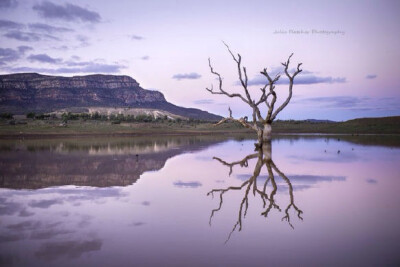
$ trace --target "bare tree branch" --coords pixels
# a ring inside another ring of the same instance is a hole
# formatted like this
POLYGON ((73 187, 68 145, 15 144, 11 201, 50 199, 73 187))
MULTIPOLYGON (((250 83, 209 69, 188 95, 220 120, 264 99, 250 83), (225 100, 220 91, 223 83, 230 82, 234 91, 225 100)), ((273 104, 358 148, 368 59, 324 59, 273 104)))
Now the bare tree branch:
POLYGON ((247 121, 247 117, 242 118, 238 119, 233 118, 232 115, 232 111, 229 106, 229 110, 228 108, 230 114, 229 117, 224 118, 220 120, 220 121, 213 125, 216 126, 217 126, 224 123, 228 121, 238 122, 239 123, 246 128, 252 129, 256 131, 258 130, 257 126, 255 123, 251 124, 247 121))
POLYGON ((207 195, 212 195, 212 197, 214 197, 214 193, 219 192, 220 200, 219 207, 213 210, 212 211, 212 212, 209 219, 209 225, 211 226, 212 219, 215 213, 215 212, 219 211, 222 207, 223 201, 223 195, 230 190, 241 190, 245 185, 249 183, 249 181, 245 181, 240 187, 229 187, 225 189, 214 189, 207 193, 207 195))
POLYGON ((260 73, 267 78, 267 82, 264 86, 260 88, 261 94, 258 100, 253 100, 249 92, 248 83, 248 76, 246 67, 242 67, 242 58, 240 54, 235 55, 227 44, 223 42, 232 58, 236 62, 239 81, 243 88, 245 94, 237 93, 229 93, 223 89, 221 75, 213 69, 210 58, 208 59, 211 73, 218 77, 219 85, 218 90, 214 90, 212 85, 211 88, 206 88, 210 93, 215 94, 225 95, 231 98, 239 98, 252 108, 252 123, 248 122, 246 117, 238 119, 233 118, 231 110, 229 117, 223 119, 214 125, 219 125, 228 121, 238 122, 243 126, 254 130, 257 132, 258 144, 255 146, 261 148, 263 141, 270 141, 272 137, 272 129, 271 125, 278 115, 288 104, 292 98, 292 94, 294 79, 302 70, 301 67, 302 63, 298 64, 296 69, 293 74, 289 74, 289 67, 291 58, 293 53, 289 56, 286 62, 281 63, 284 67, 284 72, 289 80, 289 93, 287 98, 275 111, 275 107, 277 100, 277 95, 275 91, 275 86, 281 77, 280 73, 277 74, 272 78, 265 67, 260 73), (264 102, 267 108, 267 113, 265 117, 262 117, 259 105, 264 102))
POLYGON ((282 220, 286 220, 292 228, 293 230, 294 228, 292 224, 291 225, 289 211, 291 207, 293 207, 297 213, 298 218, 302 220, 301 214, 304 212, 301 210, 295 205, 294 200, 293 187, 289 179, 284 173, 280 171, 274 163, 274 162, 271 161, 271 165, 274 170, 283 178, 288 185, 289 188, 290 202, 286 209, 285 210, 285 214, 286 214, 282 219, 282 220))
POLYGON ((229 167, 230 169, 229 176, 232 174, 233 166, 238 165, 241 167, 248 167, 248 160, 258 157, 258 153, 253 153, 255 154, 251 154, 242 159, 242 160, 229 163, 217 157, 213 157, 213 159, 217 160, 224 165, 229 167))
POLYGON ((250 106, 251 106, 253 110, 252 115, 253 113, 253 128, 256 129, 257 127, 257 117, 262 120, 261 114, 257 104, 252 99, 248 89, 248 77, 246 67, 242 67, 241 65, 241 61, 242 59, 240 54, 237 54, 237 57, 235 56, 228 45, 224 42, 223 42, 235 62, 236 62, 238 71, 239 80, 244 90, 247 99, 246 103, 250 106), (244 78, 243 80, 243 76, 244 74, 244 78))
POLYGON ((302 63, 299 63, 296 70, 295 71, 292 76, 289 74, 288 70, 290 62, 290 58, 293 56, 293 52, 289 57, 287 61, 281 64, 285 67, 285 73, 289 80, 289 94, 286 100, 273 114, 271 118, 272 121, 275 120, 276 116, 287 106, 291 99, 292 95, 292 90, 294 81, 294 77, 298 75, 301 71, 302 73, 302 69, 300 69, 302 63))
POLYGON ((292 207, 297 211, 298 218, 303 219, 300 214, 304 213, 294 204, 293 188, 291 183, 287 176, 280 171, 269 156, 272 153, 265 153, 261 150, 258 150, 257 153, 251 154, 241 160, 229 163, 219 158, 213 157, 224 165, 229 167, 230 169, 229 175, 231 175, 233 166, 238 165, 242 167, 247 167, 250 159, 258 158, 252 175, 239 186, 233 186, 223 189, 214 189, 206 194, 214 197, 214 193, 219 193, 219 203, 218 207, 212 210, 209 221, 210 226, 213 218, 216 212, 220 211, 223 205, 223 195, 229 191, 240 191, 246 188, 242 199, 240 203, 237 220, 228 236, 228 237, 225 243, 229 241, 235 230, 241 231, 243 226, 243 220, 246 216, 249 208, 249 201, 248 197, 251 188, 254 195, 259 195, 263 203, 263 207, 267 209, 260 214, 267 217, 272 209, 275 209, 282 212, 278 204, 275 202, 274 197, 277 192, 278 187, 276 183, 273 171, 274 171, 278 174, 285 180, 289 187, 290 203, 284 211, 285 215, 282 219, 288 221, 289 226, 293 228, 293 226, 290 220, 290 216, 289 212, 292 207), (258 189, 257 184, 257 179, 260 175, 263 166, 267 166, 268 177, 263 186, 262 190, 258 189), (269 196, 267 192, 266 193, 267 185, 270 180, 273 188, 269 196))
POLYGON ((280 74, 277 74, 274 79, 271 78, 267 71, 267 68, 263 68, 265 69, 261 72, 260 73, 264 75, 268 80, 268 83, 265 88, 268 86, 269 87, 269 91, 268 96, 272 94, 272 98, 271 103, 268 103, 268 97, 266 97, 264 101, 266 104, 268 108, 268 112, 266 117, 265 120, 267 123, 271 123, 273 119, 271 119, 272 113, 274 109, 275 101, 276 103, 277 97, 275 91, 274 92, 275 87, 275 83, 279 80, 280 76, 280 74))
MULTIPOLYGON (((264 185, 262 193, 259 194, 264 195, 265 195, 265 199, 266 199, 269 201, 269 205, 266 210, 262 213, 260 213, 266 217, 267 217, 272 208, 274 208, 278 210, 280 212, 281 210, 279 206, 275 203, 274 198, 275 195, 277 191, 277 186, 272 170, 270 161, 269 160, 266 164, 269 176, 264 185), (270 198, 268 198, 268 196, 266 193, 266 187, 269 180, 270 180, 273 187, 273 189, 270 195, 270 198)), ((265 201, 264 202, 264 208, 265 206, 265 201)))
POLYGON ((213 87, 209 88, 205 88, 211 93, 214 94, 218 94, 225 95, 232 98, 234 97, 238 97, 239 98, 246 103, 249 104, 247 100, 240 94, 236 93, 235 94, 231 94, 225 91, 222 86, 222 78, 220 74, 214 70, 211 64, 211 59, 209 59, 209 65, 211 73, 217 76, 218 77, 219 85, 219 91, 215 91, 214 92, 213 87))
POLYGON ((237 54, 237 59, 235 56, 228 45, 224 42, 223 42, 227 49, 231 55, 234 61, 236 62, 238 71, 239 80, 245 92, 247 98, 247 102, 250 106, 252 102, 253 102, 247 88, 248 82, 248 78, 246 68, 241 66, 241 61, 242 59, 240 54, 237 54), (244 73, 245 78, 243 81, 243 75, 244 73))

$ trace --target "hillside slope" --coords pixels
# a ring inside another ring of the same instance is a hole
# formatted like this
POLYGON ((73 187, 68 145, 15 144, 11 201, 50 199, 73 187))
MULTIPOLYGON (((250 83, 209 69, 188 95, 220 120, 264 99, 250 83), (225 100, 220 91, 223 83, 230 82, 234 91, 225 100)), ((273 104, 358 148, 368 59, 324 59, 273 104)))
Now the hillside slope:
POLYGON ((79 107, 120 107, 141 108, 160 109, 178 115, 193 119, 214 120, 218 120, 222 117, 197 109, 180 107, 167 102, 163 94, 157 91, 148 90, 141 88, 138 82, 129 76, 101 75, 100 74, 83 76, 66 77, 42 75, 35 73, 21 73, 19 74, 0 75, 0 112, 10 112, 16 114, 21 114, 29 112, 50 112, 64 108, 79 107))

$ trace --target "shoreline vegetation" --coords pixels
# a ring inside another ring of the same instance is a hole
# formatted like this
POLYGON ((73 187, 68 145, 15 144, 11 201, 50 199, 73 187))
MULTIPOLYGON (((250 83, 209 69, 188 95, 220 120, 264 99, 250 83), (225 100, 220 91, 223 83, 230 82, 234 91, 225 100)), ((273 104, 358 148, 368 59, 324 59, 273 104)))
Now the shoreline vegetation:
MULTIPOLYGON (((255 133, 248 129, 242 127, 239 123, 233 122, 227 122, 214 127, 214 122, 208 121, 174 119, 166 118, 156 118, 149 116, 126 117, 117 115, 110 117, 98 115, 80 114, 75 114, 67 113, 59 117, 49 115, 29 113, 26 115, 15 115, 2 113, 0 116, 0 138, 4 139, 11 138, 65 137, 72 136, 135 136, 178 135, 231 135, 242 134, 251 136, 255 133)), ((400 135, 400 116, 393 117, 371 118, 356 119, 342 122, 323 121, 315 120, 305 120, 301 121, 289 120, 284 121, 278 120, 273 123, 273 134, 334 134, 357 135, 371 134, 400 135)))

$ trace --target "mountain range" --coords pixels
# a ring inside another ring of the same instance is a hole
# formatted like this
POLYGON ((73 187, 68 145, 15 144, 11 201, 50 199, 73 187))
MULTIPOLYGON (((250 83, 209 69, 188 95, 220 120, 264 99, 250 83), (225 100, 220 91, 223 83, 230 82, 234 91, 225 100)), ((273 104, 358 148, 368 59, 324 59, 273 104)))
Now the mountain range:
POLYGON ((104 75, 100 74, 68 77, 43 75, 35 73, 19 73, 15 74, 0 75, 0 112, 7 112, 15 114, 24 114, 28 112, 52 112, 63 109, 74 108, 86 109, 95 107, 112 108, 149 109, 165 111, 186 118, 208 120, 218 120, 223 117, 208 112, 193 108, 179 107, 167 101, 162 93, 158 91, 142 89, 138 82, 129 76, 119 75, 104 75))

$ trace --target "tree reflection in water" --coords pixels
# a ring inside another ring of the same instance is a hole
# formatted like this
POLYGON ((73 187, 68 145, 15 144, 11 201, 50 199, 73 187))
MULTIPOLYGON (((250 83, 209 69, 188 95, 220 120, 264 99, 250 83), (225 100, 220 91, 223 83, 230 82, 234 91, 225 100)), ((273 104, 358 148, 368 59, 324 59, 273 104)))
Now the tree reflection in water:
POLYGON ((300 220, 303 220, 302 215, 303 211, 297 207, 294 200, 293 187, 289 179, 275 164, 272 159, 272 151, 271 142, 263 142, 262 148, 256 149, 256 152, 247 156, 241 160, 229 163, 217 157, 213 158, 229 168, 229 175, 232 174, 234 166, 247 167, 249 166, 248 162, 253 159, 257 159, 253 174, 253 175, 239 186, 233 186, 223 189, 214 189, 206 194, 213 196, 219 194, 219 205, 217 209, 212 210, 209 221, 210 226, 213 217, 215 213, 221 210, 223 203, 223 197, 226 192, 236 190, 240 191, 245 189, 245 193, 239 208, 238 219, 228 237, 227 242, 236 229, 241 232, 242 228, 242 219, 246 217, 249 205, 248 197, 250 192, 252 192, 254 196, 259 195, 263 203, 263 207, 265 210, 260 214, 267 217, 271 210, 275 209, 282 213, 281 207, 276 202, 274 198, 277 192, 278 188, 275 178, 274 172, 282 178, 287 183, 290 200, 288 205, 284 211, 285 215, 282 217, 282 221, 287 221, 291 228, 295 229, 292 224, 289 212, 293 208, 300 220), (264 166, 267 168, 268 176, 261 189, 257 184, 257 179, 260 175, 261 171, 264 166), (270 182, 273 190, 269 193, 267 191, 267 187, 270 182))

